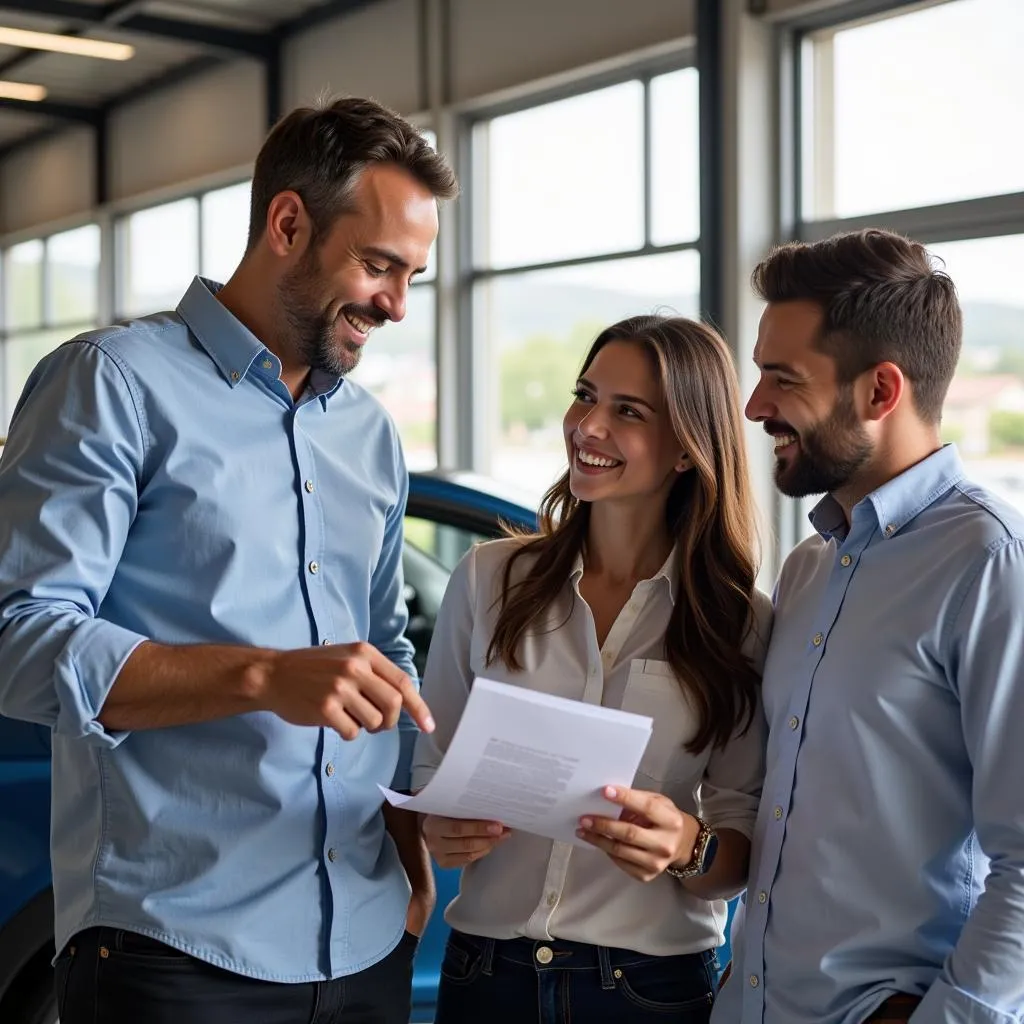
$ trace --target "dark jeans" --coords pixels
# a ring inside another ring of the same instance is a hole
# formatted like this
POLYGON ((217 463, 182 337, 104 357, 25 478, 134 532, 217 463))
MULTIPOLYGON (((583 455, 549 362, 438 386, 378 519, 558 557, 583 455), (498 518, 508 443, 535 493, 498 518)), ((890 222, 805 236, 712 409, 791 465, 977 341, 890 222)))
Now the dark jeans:
POLYGON ((256 980, 220 969, 154 940, 124 930, 103 927, 88 929, 75 936, 57 959, 54 971, 60 1024, 407 1024, 411 1010, 412 961, 418 942, 407 932, 395 950, 381 961, 362 972, 327 982, 286 984, 256 980))
POLYGON ((646 1024, 652 1022, 683 1024, 708 1024, 715 988, 716 956, 713 950, 698 954, 656 957, 625 950, 557 940, 548 942, 519 939, 496 941, 452 931, 442 965, 435 1024, 604 1024, 646 1024))

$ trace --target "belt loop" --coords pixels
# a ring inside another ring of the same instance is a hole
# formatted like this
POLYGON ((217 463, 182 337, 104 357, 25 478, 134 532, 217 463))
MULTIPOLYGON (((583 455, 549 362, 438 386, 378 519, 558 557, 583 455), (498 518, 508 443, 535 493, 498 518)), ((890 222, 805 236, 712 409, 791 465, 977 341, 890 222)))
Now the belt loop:
POLYGON ((495 940, 492 938, 485 938, 482 953, 482 974, 489 977, 493 976, 493 966, 495 947, 495 940))
POLYGON ((602 990, 613 990, 616 988, 615 981, 611 966, 609 948, 602 946, 598 946, 597 949, 600 972, 602 990))

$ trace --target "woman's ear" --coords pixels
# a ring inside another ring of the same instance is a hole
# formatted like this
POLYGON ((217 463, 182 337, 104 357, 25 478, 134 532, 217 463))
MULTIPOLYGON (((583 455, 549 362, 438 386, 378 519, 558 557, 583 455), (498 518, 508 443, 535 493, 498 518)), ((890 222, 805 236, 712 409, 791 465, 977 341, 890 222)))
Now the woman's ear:
POLYGON ((683 473, 693 468, 693 460, 687 453, 681 453, 674 468, 677 473, 683 473))

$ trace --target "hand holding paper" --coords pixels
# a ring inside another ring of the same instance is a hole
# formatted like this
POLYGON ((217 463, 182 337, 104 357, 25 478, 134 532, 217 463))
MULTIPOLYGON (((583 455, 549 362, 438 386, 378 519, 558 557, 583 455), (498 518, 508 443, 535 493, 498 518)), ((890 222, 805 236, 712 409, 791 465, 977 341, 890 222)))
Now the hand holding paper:
POLYGON ((586 845, 576 834, 581 816, 613 816, 619 809, 601 794, 606 785, 630 786, 653 729, 648 717, 554 696, 478 677, 474 683, 461 720, 444 759, 430 783, 414 798, 380 787, 390 803, 407 809, 449 818, 478 819, 577 845, 586 845))

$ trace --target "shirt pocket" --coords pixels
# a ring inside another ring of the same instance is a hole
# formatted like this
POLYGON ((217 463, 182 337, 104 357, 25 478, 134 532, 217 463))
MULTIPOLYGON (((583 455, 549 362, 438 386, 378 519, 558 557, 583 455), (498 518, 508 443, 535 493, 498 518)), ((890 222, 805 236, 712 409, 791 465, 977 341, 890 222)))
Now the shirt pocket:
POLYGON ((696 716, 669 662, 650 659, 635 659, 631 662, 622 704, 622 710, 649 716, 653 721, 652 735, 639 766, 638 773, 657 783, 677 783, 691 778, 695 770, 695 758, 686 750, 686 744, 696 733, 696 716))

